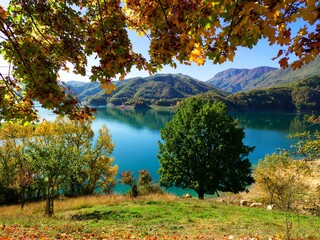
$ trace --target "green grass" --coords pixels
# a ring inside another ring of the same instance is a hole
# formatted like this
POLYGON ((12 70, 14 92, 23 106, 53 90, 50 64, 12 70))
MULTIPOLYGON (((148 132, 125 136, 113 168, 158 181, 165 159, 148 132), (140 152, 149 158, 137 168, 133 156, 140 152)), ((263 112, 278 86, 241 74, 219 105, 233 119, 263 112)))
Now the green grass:
POLYGON ((298 215, 277 211, 269 211, 262 209, 243 207, 214 202, 213 200, 182 199, 172 196, 154 196, 141 197, 133 200, 122 196, 105 196, 70 199, 56 201, 54 217, 50 218, 44 217, 43 213, 44 203, 28 204, 23 211, 18 206, 0 207, 0 239, 6 238, 15 239, 25 235, 25 239, 38 238, 51 239, 55 238, 74 239, 84 238, 105 239, 226 239, 231 235, 238 239, 242 236, 259 236, 261 240, 270 237, 276 237, 273 239, 288 239, 289 235, 293 239, 320 239, 320 218, 314 216, 298 215))

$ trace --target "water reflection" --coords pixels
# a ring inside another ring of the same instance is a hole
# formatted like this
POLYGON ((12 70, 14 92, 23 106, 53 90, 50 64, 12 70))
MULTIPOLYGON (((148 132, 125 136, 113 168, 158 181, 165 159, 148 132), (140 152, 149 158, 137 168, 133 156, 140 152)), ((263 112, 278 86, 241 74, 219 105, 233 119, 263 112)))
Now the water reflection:
POLYGON ((308 126, 304 120, 304 116, 302 115, 282 113, 269 113, 251 112, 249 113, 230 113, 233 117, 238 119, 239 125, 245 128, 255 129, 262 130, 268 130, 289 133, 304 131, 308 126))
POLYGON ((139 109, 135 110, 131 109, 107 108, 98 108, 96 118, 98 119, 102 118, 108 120, 112 119, 137 129, 147 128, 151 130, 158 130, 164 127, 165 123, 167 123, 172 117, 174 113, 173 111, 165 110, 143 109, 139 109))

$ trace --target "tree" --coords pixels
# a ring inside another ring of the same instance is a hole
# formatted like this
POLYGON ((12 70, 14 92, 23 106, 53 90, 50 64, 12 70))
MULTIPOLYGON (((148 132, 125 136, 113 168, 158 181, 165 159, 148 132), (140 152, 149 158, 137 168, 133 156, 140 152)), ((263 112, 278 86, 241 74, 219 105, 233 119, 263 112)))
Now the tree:
POLYGON ((36 128, 33 136, 29 143, 27 151, 28 155, 32 158, 32 166, 35 177, 35 181, 39 181, 46 184, 46 206, 45 210, 47 215, 50 216, 54 214, 54 197, 59 191, 64 193, 71 188, 73 193, 82 194, 92 194, 97 187, 107 193, 109 193, 115 184, 115 177, 118 167, 113 165, 113 159, 111 155, 114 145, 113 145, 107 128, 104 126, 100 129, 98 138, 94 146, 90 145, 93 138, 91 127, 91 122, 81 122, 77 120, 71 121, 65 118, 58 118, 53 122, 42 122, 36 128), (75 184, 77 187, 72 189, 75 184))
POLYGON ((276 204, 281 209, 287 211, 291 210, 296 202, 300 200, 303 195, 308 191, 308 185, 303 182, 303 177, 307 175, 310 169, 308 165, 303 161, 299 161, 292 159, 287 152, 281 152, 278 154, 266 155, 264 160, 260 161, 254 171, 254 178, 256 182, 264 191, 268 193, 269 199, 270 204, 276 204))
POLYGON ((14 155, 15 151, 13 142, 11 141, 5 141, 1 144, 0 149, 0 202, 6 204, 15 201, 17 197, 17 193, 15 184, 16 182, 16 160, 14 155))
POLYGON ((30 167, 30 162, 28 157, 25 153, 27 145, 28 140, 32 135, 33 129, 32 125, 28 124, 22 125, 19 123, 6 123, 1 126, 1 130, 0 137, 1 141, 0 154, 0 176, 1 182, 0 186, 3 190, 5 201, 8 199, 7 203, 12 203, 14 199, 9 199, 14 197, 15 193, 18 192, 22 209, 24 207, 25 199, 25 195, 27 187, 31 185, 33 181, 32 177, 32 173, 30 167))
POLYGON ((26 196, 31 200, 35 197, 38 200, 43 198, 47 198, 46 213, 49 216, 53 214, 53 205, 54 197, 58 194, 67 194, 73 196, 87 194, 91 194, 95 191, 102 191, 106 193, 110 193, 115 184, 115 177, 118 168, 117 165, 113 165, 113 159, 111 155, 114 147, 108 130, 104 125, 99 131, 99 136, 93 146, 93 139, 94 135, 91 126, 92 121, 88 121, 71 120, 59 117, 53 122, 43 122, 37 125, 14 123, 5 123, 1 125, 0 137, 1 141, 0 150, 0 202, 10 204, 18 201, 20 196, 21 207, 23 208, 26 196))
POLYGON ((73 63, 76 74, 85 75, 89 56, 93 55, 99 59, 99 65, 92 67, 90 76, 93 81, 100 81, 102 87, 109 91, 115 89, 110 79, 118 77, 122 80, 133 67, 146 70, 153 73, 164 65, 175 66, 177 61, 186 64, 193 62, 201 65, 208 59, 216 63, 222 63, 228 60, 232 61, 238 46, 251 48, 262 38, 267 39, 271 45, 277 44, 283 47, 274 58, 280 58, 279 62, 282 67, 287 67, 289 59, 293 54, 299 58, 291 65, 296 68, 311 61, 319 54, 320 46, 319 1, 314 0, 302 1, 296 0, 280 1, 276 0, 256 1, 231 0, 221 1, 188 1, 148 0, 140 1, 128 0, 124 2, 117 0, 89 1, 71 0, 41 1, 26 0, 11 0, 8 9, 0 6, 0 33, 3 40, 0 44, 0 52, 12 67, 8 72, 8 76, 0 75, 1 119, 20 118, 27 120, 36 118, 33 109, 33 100, 39 101, 43 106, 61 114, 68 114, 71 118, 86 117, 92 113, 88 108, 81 108, 79 101, 65 91, 58 81, 58 70, 63 69, 67 70, 67 62, 73 63), (150 38, 149 56, 143 56, 133 51, 132 45, 128 36, 128 28, 150 38), (298 20, 306 24, 295 31, 290 26, 298 20))
POLYGON ((86 121, 74 120, 70 121, 67 117, 61 118, 61 117, 56 120, 60 122, 60 130, 63 134, 65 138, 67 144, 73 147, 77 150, 78 154, 78 164, 74 164, 70 170, 70 174, 68 180, 64 182, 64 194, 68 196, 74 196, 84 194, 84 189, 87 182, 86 175, 84 172, 89 170, 83 165, 87 165, 87 162, 91 160, 90 158, 86 157, 91 150, 94 133, 91 127, 92 123, 91 119, 84 120, 86 121))
MULTIPOLYGON (((295 154, 301 157, 305 160, 309 161, 313 161, 320 158, 320 132, 317 130, 314 131, 312 131, 298 132, 294 134, 290 134, 288 138, 294 139, 298 139, 295 144, 294 143, 292 147, 295 149, 295 154)), ((318 125, 319 127, 320 121, 320 116, 310 115, 312 116, 306 116, 306 122, 313 125, 318 125)))
POLYGON ((32 159, 32 166, 37 178, 43 179, 46 184, 46 203, 45 212, 47 216, 52 216, 54 212, 54 200, 57 188, 57 186, 67 179, 74 164, 77 165, 77 161, 80 159, 76 148, 66 144, 65 137, 60 131, 60 124, 57 122, 53 123, 47 122, 43 122, 36 128, 33 140, 29 142, 28 154, 32 159))
MULTIPOLYGON (((294 139, 298 139, 295 144, 293 144, 294 151, 293 152, 294 157, 299 157, 306 161, 310 162, 312 166, 311 168, 311 172, 317 176, 320 172, 320 164, 315 163, 316 160, 319 160, 320 154, 320 134, 319 130, 314 130, 316 131, 310 131, 300 132, 293 134, 289 135, 289 137, 294 139)), ((320 116, 312 115, 310 116, 306 116, 306 122, 310 124, 319 126, 320 122, 320 116)), ((319 184, 315 190, 315 193, 318 198, 318 203, 320 200, 320 186, 319 184)))
POLYGON ((109 194, 116 184, 115 179, 118 169, 117 165, 113 166, 114 158, 111 157, 114 148, 114 144, 112 143, 108 128, 104 124, 99 131, 99 135, 94 147, 90 147, 84 156, 85 160, 82 169, 81 173, 83 190, 83 194, 91 194, 98 188, 104 192, 104 193, 109 194))
POLYGON ((153 183, 153 180, 148 170, 144 169, 146 170, 139 170, 138 187, 139 195, 156 194, 163 194, 164 192, 161 188, 158 183, 153 183))
POLYGON ((145 169, 146 170, 139 170, 139 175, 138 180, 134 178, 133 172, 127 171, 122 172, 121 177, 122 178, 118 181, 126 185, 129 185, 130 189, 128 192, 129 195, 134 198, 138 196, 139 195, 145 195, 153 193, 159 194, 163 194, 163 190, 160 188, 158 184, 152 183, 152 178, 150 175, 149 171, 145 169))
POLYGON ((243 129, 237 127, 237 123, 228 113, 226 105, 220 102, 211 103, 204 100, 199 97, 194 97, 184 101, 179 108, 170 122, 160 131, 163 142, 159 142, 159 151, 158 158, 160 162, 160 184, 166 187, 174 186, 179 187, 193 189, 197 192, 200 199, 203 199, 205 193, 212 194, 218 193, 218 191, 230 191, 236 193, 245 189, 245 187, 253 182, 251 175, 251 165, 247 157, 254 148, 244 145, 242 141, 245 135, 243 129))
POLYGON ((91 127, 92 121, 90 120, 83 121, 75 120, 70 121, 68 118, 58 118, 61 125, 60 127, 65 137, 67 144, 76 148, 79 156, 78 165, 73 165, 72 169, 70 169, 71 174, 67 185, 65 189, 66 194, 73 196, 80 194, 90 195, 97 189, 101 190, 106 193, 110 193, 115 185, 115 176, 118 169, 117 165, 113 166, 114 159, 111 156, 114 148, 108 128, 104 125, 100 128, 98 138, 93 146, 93 140, 94 134, 91 127))
POLYGON ((135 178, 134 177, 133 172, 128 171, 124 171, 123 173, 122 171, 120 182, 126 185, 129 185, 130 189, 128 192, 129 195, 133 198, 134 198, 138 196, 138 186, 135 178))

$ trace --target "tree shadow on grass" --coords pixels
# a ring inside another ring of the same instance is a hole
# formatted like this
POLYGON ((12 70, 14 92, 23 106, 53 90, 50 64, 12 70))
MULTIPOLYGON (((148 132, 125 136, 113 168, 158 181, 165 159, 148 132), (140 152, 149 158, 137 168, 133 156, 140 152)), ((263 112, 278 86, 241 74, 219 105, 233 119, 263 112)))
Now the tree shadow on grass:
POLYGON ((87 213, 81 213, 73 215, 72 215, 70 219, 72 220, 76 220, 80 221, 85 220, 107 220, 114 219, 112 220, 121 219, 125 219, 140 218, 143 216, 139 213, 134 212, 116 211, 111 211, 113 210, 107 211, 99 211, 95 210, 95 211, 87 213))

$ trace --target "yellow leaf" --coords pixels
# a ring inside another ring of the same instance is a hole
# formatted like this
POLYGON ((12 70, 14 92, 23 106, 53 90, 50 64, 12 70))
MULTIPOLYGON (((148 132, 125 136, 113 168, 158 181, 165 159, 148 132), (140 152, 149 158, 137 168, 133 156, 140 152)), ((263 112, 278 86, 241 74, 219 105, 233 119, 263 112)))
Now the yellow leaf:
POLYGON ((302 28, 300 28, 299 32, 298 32, 300 36, 303 36, 307 34, 307 27, 305 26, 302 28))
POLYGON ((203 65, 204 65, 205 61, 205 59, 203 58, 199 58, 197 61, 198 66, 203 65))
POLYGON ((203 50, 199 43, 195 43, 194 46, 193 50, 191 52, 189 59, 189 61, 197 63, 199 66, 204 64, 205 62, 205 56, 203 52, 203 50))
POLYGON ((280 14, 280 10, 276 10, 274 14, 273 15, 274 19, 277 19, 278 18, 280 14))
POLYGON ((109 80, 104 81, 106 82, 101 83, 101 87, 105 90, 107 94, 110 94, 111 92, 116 90, 116 86, 109 80))

